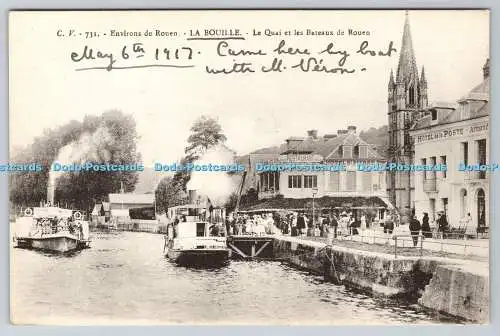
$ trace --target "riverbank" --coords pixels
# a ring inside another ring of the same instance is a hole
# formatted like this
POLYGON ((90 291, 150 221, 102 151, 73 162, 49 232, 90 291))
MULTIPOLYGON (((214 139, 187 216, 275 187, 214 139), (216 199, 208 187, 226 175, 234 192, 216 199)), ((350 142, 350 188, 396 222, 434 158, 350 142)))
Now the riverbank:
POLYGON ((314 238, 278 236, 274 241, 273 246, 274 257, 285 261, 297 267, 322 275, 336 283, 355 288, 369 293, 374 296, 393 298, 401 298, 415 302, 428 309, 477 323, 487 323, 489 318, 489 270, 487 261, 480 257, 475 260, 465 260, 435 251, 424 250, 422 256, 416 255, 417 250, 411 248, 401 249, 396 257, 388 252, 391 246, 375 245, 351 241, 335 240, 333 246, 314 238))

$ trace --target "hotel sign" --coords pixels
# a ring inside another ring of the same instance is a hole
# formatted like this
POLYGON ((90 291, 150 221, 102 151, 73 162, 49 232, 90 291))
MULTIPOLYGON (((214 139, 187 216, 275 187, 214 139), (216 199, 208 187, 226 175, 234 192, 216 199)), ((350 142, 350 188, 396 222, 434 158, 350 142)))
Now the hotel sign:
POLYGON ((298 163, 302 162, 311 163, 321 162, 324 158, 320 155, 308 154, 285 154, 279 156, 279 161, 282 162, 298 163))
POLYGON ((416 135, 414 135, 414 139, 416 144, 432 141, 439 140, 445 140, 451 138, 457 137, 461 137, 478 133, 488 131, 488 122, 467 126, 457 127, 436 131, 434 131, 416 135))

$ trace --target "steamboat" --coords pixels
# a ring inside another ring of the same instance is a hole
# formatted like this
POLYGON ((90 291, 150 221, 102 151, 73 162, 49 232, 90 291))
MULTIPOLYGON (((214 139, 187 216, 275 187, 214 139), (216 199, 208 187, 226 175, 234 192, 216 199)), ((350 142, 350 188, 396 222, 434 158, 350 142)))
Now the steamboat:
POLYGON ((47 193, 47 203, 38 207, 29 207, 24 209, 19 217, 15 220, 13 239, 17 247, 43 250, 50 252, 65 253, 90 247, 89 231, 89 224, 85 217, 85 212, 76 210, 67 209, 52 205, 54 200, 54 188, 53 184, 49 182, 47 193))
POLYGON ((18 218, 15 223, 16 232, 14 237, 17 247, 44 250, 44 251, 65 253, 86 248, 90 246, 89 233, 89 226, 82 213, 78 211, 51 206, 48 204, 42 207, 25 208, 24 212, 24 216, 18 218))
POLYGON ((165 237, 164 252, 167 258, 179 265, 189 265, 210 266, 225 265, 229 260, 231 255, 231 251, 227 246, 227 239, 223 223, 224 215, 224 208, 213 208, 212 206, 200 205, 200 201, 194 201, 196 193, 190 189, 189 194, 190 203, 174 207, 168 209, 168 216, 171 222, 167 227, 167 234, 165 237))

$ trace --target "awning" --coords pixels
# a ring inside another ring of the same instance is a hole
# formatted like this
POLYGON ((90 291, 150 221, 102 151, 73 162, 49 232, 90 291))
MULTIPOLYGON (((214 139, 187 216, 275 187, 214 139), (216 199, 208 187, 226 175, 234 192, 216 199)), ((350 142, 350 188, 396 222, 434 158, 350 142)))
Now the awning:
MULTIPOLYGON (((314 205, 316 210, 327 209, 365 209, 369 208, 376 209, 383 209, 388 208, 387 204, 379 197, 337 197, 325 196, 323 197, 314 199, 314 205)), ((290 210, 295 211, 309 209, 312 207, 313 198, 301 198, 297 199, 291 198, 273 198, 271 199, 263 199, 251 205, 245 205, 241 207, 241 212, 272 211, 290 210)))

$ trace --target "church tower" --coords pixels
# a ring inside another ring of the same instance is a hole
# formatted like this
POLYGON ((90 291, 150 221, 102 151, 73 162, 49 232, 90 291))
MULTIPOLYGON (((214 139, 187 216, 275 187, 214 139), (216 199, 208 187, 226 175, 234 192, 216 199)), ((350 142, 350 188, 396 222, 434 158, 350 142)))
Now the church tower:
MULTIPOLYGON (((389 151, 388 156, 389 162, 396 163, 409 164, 413 163, 413 146, 410 135, 410 128, 422 109, 426 108, 428 103, 427 88, 427 82, 423 66, 419 77, 418 70, 412 42, 408 12, 406 12, 402 41, 399 57, 399 61, 395 78, 391 69, 388 87, 388 121, 389 151)), ((414 195, 413 175, 409 172, 399 171, 388 171, 387 176, 387 189, 390 200, 400 213, 402 222, 408 222, 413 207, 414 195)))

